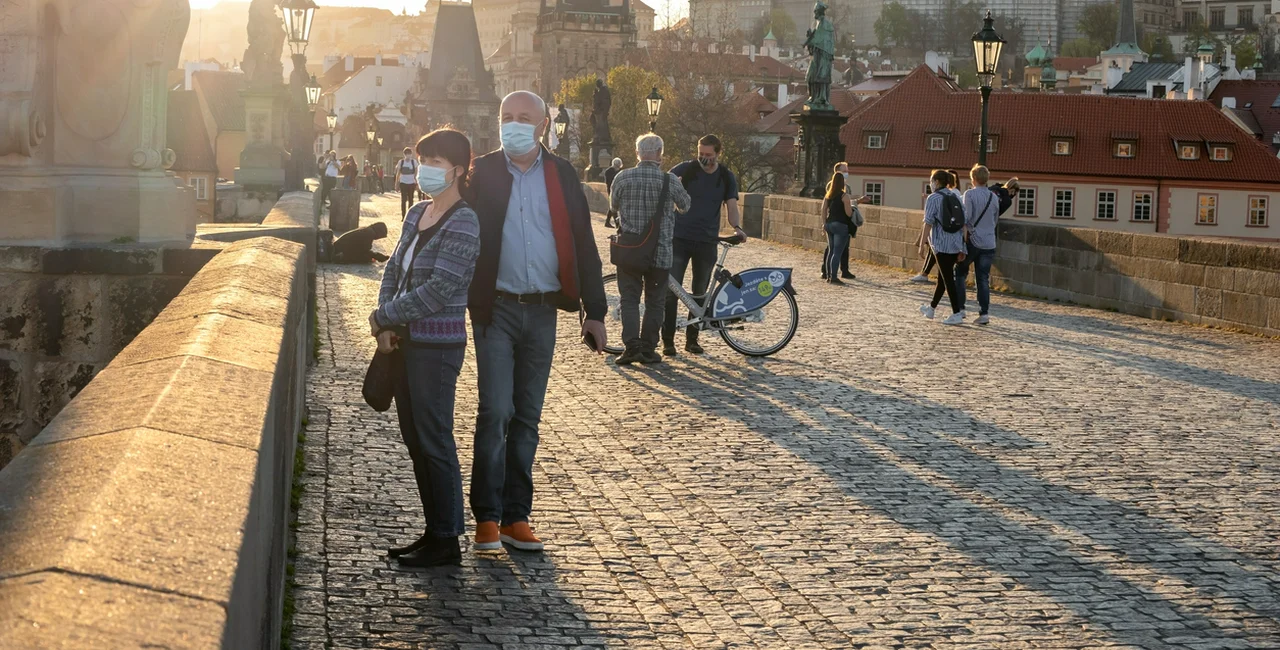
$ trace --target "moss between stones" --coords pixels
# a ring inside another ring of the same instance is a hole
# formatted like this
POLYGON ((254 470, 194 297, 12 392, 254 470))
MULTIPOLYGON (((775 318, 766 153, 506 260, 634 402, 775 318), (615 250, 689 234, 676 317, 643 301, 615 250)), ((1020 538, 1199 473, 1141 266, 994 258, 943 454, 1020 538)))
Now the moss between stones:
POLYGON ((295 532, 298 524, 298 514, 301 499, 304 489, 302 479, 306 466, 304 448, 306 440, 305 431, 309 421, 303 417, 297 440, 293 465, 291 490, 287 556, 286 565, 286 580, 284 588, 280 647, 284 650, 290 650, 295 608, 294 592, 295 588, 295 564, 297 553, 295 532))

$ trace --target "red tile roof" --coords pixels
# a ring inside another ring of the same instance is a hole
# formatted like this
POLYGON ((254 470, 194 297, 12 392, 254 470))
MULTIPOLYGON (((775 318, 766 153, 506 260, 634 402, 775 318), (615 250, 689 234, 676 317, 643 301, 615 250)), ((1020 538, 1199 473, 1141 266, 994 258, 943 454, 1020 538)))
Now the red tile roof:
POLYGON ((1097 57, 1058 57, 1053 60, 1053 67, 1058 71, 1084 72, 1090 67, 1098 63, 1097 57))
POLYGON ((1221 107, 1223 98, 1235 97, 1237 113, 1244 111, 1250 112, 1260 129, 1263 143, 1270 144, 1272 136, 1280 131, 1280 108, 1273 107, 1280 98, 1280 81, 1232 80, 1222 80, 1208 99, 1216 106, 1221 107))
POLYGON ((217 71, 197 71, 192 74, 193 86, 207 104, 218 131, 245 131, 245 108, 244 101, 239 92, 247 88, 246 76, 239 72, 217 71))
MULTIPOLYGON (((759 132, 790 136, 797 132, 797 126, 791 122, 790 115, 799 111, 807 98, 800 97, 779 108, 760 120, 756 127, 759 132)), ((830 99, 839 114, 847 116, 852 114, 862 103, 851 89, 832 89, 830 99)))
POLYGON ((175 90, 169 92, 168 101, 166 145, 176 153, 175 164, 170 168, 174 171, 203 172, 217 173, 216 161, 195 91, 175 90))
MULTIPOLYGON (((1268 149, 1249 137, 1209 102, 1147 99, 1099 95, 1069 95, 996 91, 989 106, 991 131, 1000 134, 995 151, 988 155, 988 166, 998 173, 1107 176, 1172 180, 1280 182, 1280 162, 1268 149), (1173 142, 1178 137, 1204 142, 1234 142, 1234 154, 1230 162, 1211 162, 1204 153, 1198 160, 1179 160, 1173 142), (1112 156, 1112 132, 1127 132, 1138 135, 1137 155, 1129 160, 1112 156), (1060 156, 1052 154, 1051 133, 1075 132, 1072 155, 1060 156)), ((980 93, 960 90, 922 66, 896 87, 862 104, 841 131, 850 165, 922 169, 935 168, 968 168, 976 159, 976 136, 980 123, 980 93), (924 132, 940 124, 954 124, 954 140, 946 151, 927 151, 924 132), (861 135, 866 124, 886 124, 890 126, 884 149, 865 149, 861 135)))
MULTIPOLYGON (((364 68, 376 64, 376 57, 353 57, 353 70, 346 71, 346 59, 343 57, 318 78, 318 82, 324 91, 328 92, 340 86, 353 77, 364 68)), ((397 56, 391 55, 383 55, 382 66, 399 66, 399 60, 397 56)))

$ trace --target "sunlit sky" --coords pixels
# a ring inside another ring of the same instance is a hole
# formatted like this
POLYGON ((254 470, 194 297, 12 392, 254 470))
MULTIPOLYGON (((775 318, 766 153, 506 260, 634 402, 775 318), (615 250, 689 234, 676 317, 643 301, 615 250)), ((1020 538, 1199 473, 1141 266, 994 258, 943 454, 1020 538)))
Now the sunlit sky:
MULTIPOLYGON (((316 0, 318 5, 325 6, 360 6, 384 8, 399 13, 406 8, 409 13, 419 13, 425 6, 425 0, 316 0)), ((671 7, 670 11, 674 15, 687 15, 688 0, 669 0, 671 7)), ((206 9, 218 4, 224 0, 189 0, 193 9, 206 9)), ((645 2, 661 14, 668 0, 648 0, 645 2)))

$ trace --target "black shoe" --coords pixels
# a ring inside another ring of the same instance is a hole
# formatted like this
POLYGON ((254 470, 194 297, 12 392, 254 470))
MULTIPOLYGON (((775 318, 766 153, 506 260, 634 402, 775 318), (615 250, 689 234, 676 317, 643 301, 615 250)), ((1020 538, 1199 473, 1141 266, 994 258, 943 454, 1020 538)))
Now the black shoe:
POLYGON ((399 558, 400 566, 419 568, 461 564, 461 551, 457 537, 439 537, 431 536, 425 545, 413 553, 399 558))
POLYGON ((385 262, 389 260, 389 256, 375 251, 371 253, 372 258, 378 262, 385 262))
POLYGON ((827 274, 825 273, 824 272, 821 276, 822 281, 823 280, 827 280, 828 278, 827 274))
POLYGON ((639 353, 639 362, 642 364, 659 364, 663 362, 663 358, 653 350, 644 350, 639 353))
POLYGON ((619 366, 630 365, 641 360, 642 358, 640 352, 634 349, 628 349, 615 359, 614 363, 619 366))
POLYGON ((677 350, 673 342, 663 342, 663 350, 662 355, 671 357, 677 355, 677 350))
POLYGON ((843 271, 840 278, 851 280, 856 279, 855 275, 847 271, 843 271))
POLYGON ((844 285, 844 282, 838 278, 831 278, 826 281, 830 284, 837 285, 844 285))
POLYGON ((685 350, 692 354, 699 355, 704 354, 704 350, 695 339, 686 340, 685 350))
POLYGON ((408 546, 400 547, 395 547, 388 549, 387 553, 390 558, 398 558, 402 556, 408 555, 420 549, 431 541, 431 537, 429 532, 424 532, 422 536, 408 546))

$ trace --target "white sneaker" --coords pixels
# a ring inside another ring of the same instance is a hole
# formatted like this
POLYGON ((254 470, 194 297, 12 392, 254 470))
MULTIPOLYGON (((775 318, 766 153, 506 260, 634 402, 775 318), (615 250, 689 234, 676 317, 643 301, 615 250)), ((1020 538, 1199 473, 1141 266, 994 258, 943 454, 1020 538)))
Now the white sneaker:
POLYGON ((919 310, 925 318, 930 319, 934 319, 935 315, 935 308, 927 304, 922 304, 919 308, 919 310))
POLYGON ((928 277, 922 274, 918 274, 908 280, 911 282, 916 283, 929 283, 930 281, 928 277))
POLYGON ((976 324, 981 325, 987 325, 989 322, 989 317, 985 314, 981 314, 976 320, 976 324))
POLYGON ((963 316, 959 313, 954 313, 941 322, 945 325, 958 325, 963 323, 963 316))

